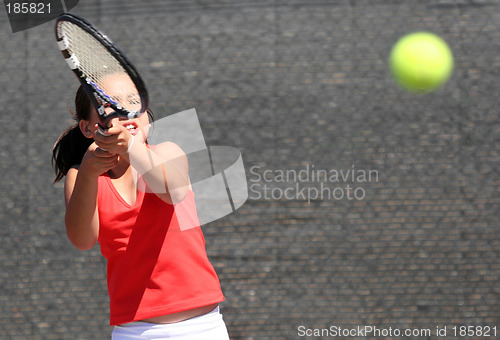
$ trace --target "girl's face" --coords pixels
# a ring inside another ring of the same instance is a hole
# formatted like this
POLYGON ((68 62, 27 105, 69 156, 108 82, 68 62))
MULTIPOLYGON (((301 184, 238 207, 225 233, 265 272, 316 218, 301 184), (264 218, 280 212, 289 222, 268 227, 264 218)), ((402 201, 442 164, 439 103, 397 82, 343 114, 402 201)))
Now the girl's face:
MULTIPOLYGON (((119 74, 115 74, 104 77, 101 83, 107 90, 108 95, 118 102, 124 107, 131 110, 140 110, 141 106, 139 96, 135 87, 130 78, 124 75, 119 74)), ((133 135, 141 133, 145 141, 149 128, 149 118, 147 113, 143 113, 141 116, 133 119, 129 119, 125 117, 116 117, 111 120, 110 124, 114 126, 119 125, 123 126, 133 135)), ((99 117, 97 111, 92 105, 92 110, 88 124, 88 128, 92 131, 92 137, 96 130, 96 124, 99 123, 99 117)), ((105 112, 109 113, 114 110, 110 107, 105 108, 105 112)))
MULTIPOLYGON (((111 120, 110 125, 114 126, 121 125, 123 126, 134 136, 141 133, 145 140, 148 134, 150 126, 149 117, 146 112, 140 116, 133 119, 129 119, 125 117, 116 117, 111 120)), ((93 136, 97 129, 96 126, 100 121, 96 108, 92 106, 91 118, 88 123, 88 127, 91 131, 93 136)), ((104 109, 112 111, 111 107, 104 109)))

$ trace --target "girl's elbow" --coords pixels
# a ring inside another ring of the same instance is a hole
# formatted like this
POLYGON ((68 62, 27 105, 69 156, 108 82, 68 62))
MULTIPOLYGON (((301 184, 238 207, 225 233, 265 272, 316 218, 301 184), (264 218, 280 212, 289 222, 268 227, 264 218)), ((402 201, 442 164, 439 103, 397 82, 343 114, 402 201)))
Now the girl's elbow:
POLYGON ((88 250, 92 248, 97 242, 98 237, 93 231, 85 230, 83 231, 76 226, 69 223, 66 219, 66 231, 67 237, 73 246, 80 250, 88 250))
POLYGON ((94 247, 97 242, 97 239, 88 239, 88 240, 81 238, 73 238, 68 236, 68 238, 74 247, 82 251, 90 250, 90 249, 94 247))
POLYGON ((171 201, 174 205, 175 204, 182 202, 186 196, 188 191, 188 188, 186 187, 179 187, 181 188, 177 188, 170 191, 170 195, 171 201))

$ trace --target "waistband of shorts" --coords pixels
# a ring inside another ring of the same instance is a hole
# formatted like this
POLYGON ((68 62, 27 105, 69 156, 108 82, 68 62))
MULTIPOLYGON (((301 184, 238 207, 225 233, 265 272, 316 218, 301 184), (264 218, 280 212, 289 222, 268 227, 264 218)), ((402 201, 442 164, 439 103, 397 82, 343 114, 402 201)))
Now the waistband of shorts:
POLYGON ((139 326, 148 327, 148 326, 157 328, 158 327, 163 327, 168 328, 166 327, 184 326, 192 324, 196 324, 202 322, 206 322, 206 319, 215 318, 220 316, 220 308, 218 304, 213 310, 207 313, 191 318, 181 321, 173 323, 157 324, 159 323, 151 323, 143 321, 136 321, 118 325, 114 327, 137 327, 139 326))

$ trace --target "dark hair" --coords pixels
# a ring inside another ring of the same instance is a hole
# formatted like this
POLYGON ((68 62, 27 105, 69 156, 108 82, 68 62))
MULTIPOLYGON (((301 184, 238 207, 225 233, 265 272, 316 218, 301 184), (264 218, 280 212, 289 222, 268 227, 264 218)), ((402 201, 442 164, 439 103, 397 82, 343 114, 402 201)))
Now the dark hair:
POLYGON ((84 136, 79 127, 78 121, 83 120, 89 120, 91 112, 91 102, 84 89, 80 86, 76 92, 75 101, 75 112, 71 111, 73 117, 76 122, 73 126, 67 129, 58 139, 54 146, 52 153, 52 162, 56 175, 54 182, 60 181, 74 165, 80 164, 83 157, 88 148, 93 142, 93 140, 84 136))
MULTIPOLYGON (((76 92, 75 101, 75 112, 70 111, 76 123, 65 131, 58 139, 53 147, 52 156, 52 164, 54 168, 56 176, 54 183, 55 183, 61 180, 73 166, 80 164, 89 146, 93 143, 93 139, 85 137, 81 131, 78 123, 82 120, 89 120, 92 109, 92 104, 85 90, 80 86, 76 92)), ((153 112, 149 108, 147 112, 152 122, 154 119, 153 112)))

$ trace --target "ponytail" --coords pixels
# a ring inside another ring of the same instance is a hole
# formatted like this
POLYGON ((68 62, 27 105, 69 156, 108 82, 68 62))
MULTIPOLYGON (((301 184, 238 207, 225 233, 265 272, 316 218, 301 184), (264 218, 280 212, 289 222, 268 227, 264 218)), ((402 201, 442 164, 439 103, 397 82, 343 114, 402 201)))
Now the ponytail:
POLYGON ((59 138, 55 144, 52 153, 52 164, 54 168, 56 176, 54 183, 58 182, 66 175, 70 168, 81 163, 83 157, 89 146, 93 143, 93 139, 85 137, 81 131, 78 124, 79 120, 89 120, 92 108, 92 105, 88 96, 82 87, 80 86, 76 92, 75 101, 75 113, 72 112, 76 124, 64 132, 59 138))
POLYGON ((56 176, 54 183, 58 182, 66 175, 70 168, 81 163, 82 159, 88 148, 92 144, 93 140, 84 136, 79 128, 78 123, 64 132, 59 138, 54 146, 52 154, 52 163, 54 167, 56 176))

